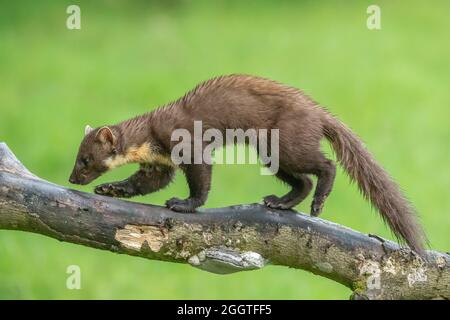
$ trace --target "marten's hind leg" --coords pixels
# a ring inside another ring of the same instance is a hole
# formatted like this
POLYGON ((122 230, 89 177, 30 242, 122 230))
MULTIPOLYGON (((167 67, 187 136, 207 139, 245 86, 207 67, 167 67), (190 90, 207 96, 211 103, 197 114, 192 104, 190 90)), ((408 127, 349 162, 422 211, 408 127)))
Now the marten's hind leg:
POLYGON ((277 178, 290 185, 292 189, 288 193, 281 197, 278 197, 274 195, 270 195, 263 198, 264 202, 268 207, 276 209, 289 209, 295 206, 301 202, 307 197, 313 186, 312 180, 305 174, 300 174, 295 177, 280 169, 276 175, 277 178))
POLYGON ((321 212, 324 205, 326 199, 330 193, 332 189, 335 177, 336 172, 336 168, 334 162, 328 159, 326 159, 324 155, 320 153, 319 159, 314 162, 314 166, 309 170, 306 170, 305 173, 311 173, 317 176, 317 182, 315 191, 313 201, 311 205, 311 216, 318 216, 321 212))

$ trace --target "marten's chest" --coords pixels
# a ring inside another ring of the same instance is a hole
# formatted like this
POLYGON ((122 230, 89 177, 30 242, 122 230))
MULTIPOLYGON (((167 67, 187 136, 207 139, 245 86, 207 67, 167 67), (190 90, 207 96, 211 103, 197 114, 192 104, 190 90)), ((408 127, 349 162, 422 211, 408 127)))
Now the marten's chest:
POLYGON ((129 147, 123 155, 117 155, 106 160, 105 164, 109 169, 113 169, 120 166, 130 163, 150 164, 172 166, 174 165, 169 156, 163 155, 155 151, 149 143, 145 143, 141 145, 129 147))

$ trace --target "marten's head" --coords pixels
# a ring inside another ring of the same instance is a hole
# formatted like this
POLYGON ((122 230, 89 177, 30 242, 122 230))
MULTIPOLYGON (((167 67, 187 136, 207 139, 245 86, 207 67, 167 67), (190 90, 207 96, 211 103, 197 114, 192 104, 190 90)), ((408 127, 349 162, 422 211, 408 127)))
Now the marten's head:
POLYGON ((84 139, 81 143, 73 170, 69 178, 69 182, 75 184, 85 185, 91 182, 110 169, 107 161, 117 155, 118 138, 110 127, 103 127, 94 129, 89 126, 86 126, 84 139))

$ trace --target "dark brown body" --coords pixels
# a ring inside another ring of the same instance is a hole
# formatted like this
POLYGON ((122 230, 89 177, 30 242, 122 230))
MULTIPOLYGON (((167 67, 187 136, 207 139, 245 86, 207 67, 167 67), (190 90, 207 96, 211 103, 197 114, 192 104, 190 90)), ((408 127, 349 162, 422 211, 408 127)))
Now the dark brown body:
MULTIPOLYGON (((104 163, 141 162, 141 170, 125 181, 100 186, 95 189, 97 193, 114 196, 131 196, 155 191, 167 185, 171 180, 175 167, 170 164, 170 154, 175 142, 171 141, 172 132, 176 129, 183 128, 193 132, 194 121, 202 121, 204 129, 213 128, 223 132, 227 129, 279 129, 279 170, 275 176, 291 186, 291 191, 282 197, 271 195, 264 199, 266 205, 278 209, 289 209, 304 200, 313 187, 309 174, 318 177, 310 214, 319 215, 327 197, 331 191, 336 171, 334 163, 325 157, 320 148, 320 140, 325 137, 330 141, 342 166, 357 183, 362 193, 377 208, 398 237, 405 239, 414 250, 421 253, 423 234, 415 221, 414 210, 385 171, 376 163, 357 137, 343 124, 299 90, 267 79, 242 75, 220 77, 204 82, 178 100, 155 111, 107 128, 109 132, 97 128, 87 135, 80 148, 79 159, 89 151, 89 146, 99 141, 98 136, 116 149, 105 162, 104 156, 94 157, 98 168, 104 168, 104 163), (139 148, 147 144, 151 148, 139 148)), ((211 164, 196 164, 180 165, 186 176, 190 190, 190 198, 183 200, 173 198, 167 202, 168 207, 180 212, 192 212, 206 201, 211 182, 211 164)))

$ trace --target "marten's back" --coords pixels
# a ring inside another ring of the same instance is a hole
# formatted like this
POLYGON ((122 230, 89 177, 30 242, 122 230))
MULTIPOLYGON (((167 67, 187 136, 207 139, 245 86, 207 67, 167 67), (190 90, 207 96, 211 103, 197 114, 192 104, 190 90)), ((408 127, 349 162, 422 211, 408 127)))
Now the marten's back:
POLYGON ((277 124, 277 120, 284 114, 288 114, 313 113, 317 110, 315 103, 298 89, 264 78, 246 75, 228 75, 211 79, 198 85, 179 100, 176 107, 183 108, 183 115, 196 120, 202 120, 205 126, 218 129, 235 128, 247 129, 252 128, 272 128, 277 124))
POLYGON ((246 75, 228 75, 211 79, 200 84, 176 101, 152 113, 152 120, 153 134, 169 145, 171 136, 174 129, 183 128, 193 132, 194 121, 202 121, 202 127, 203 131, 210 128, 217 129, 223 132, 227 129, 279 129, 281 142, 287 139, 301 139, 307 137, 318 141, 322 135, 322 125, 321 120, 326 111, 320 107, 311 99, 298 89, 264 78, 246 75))

